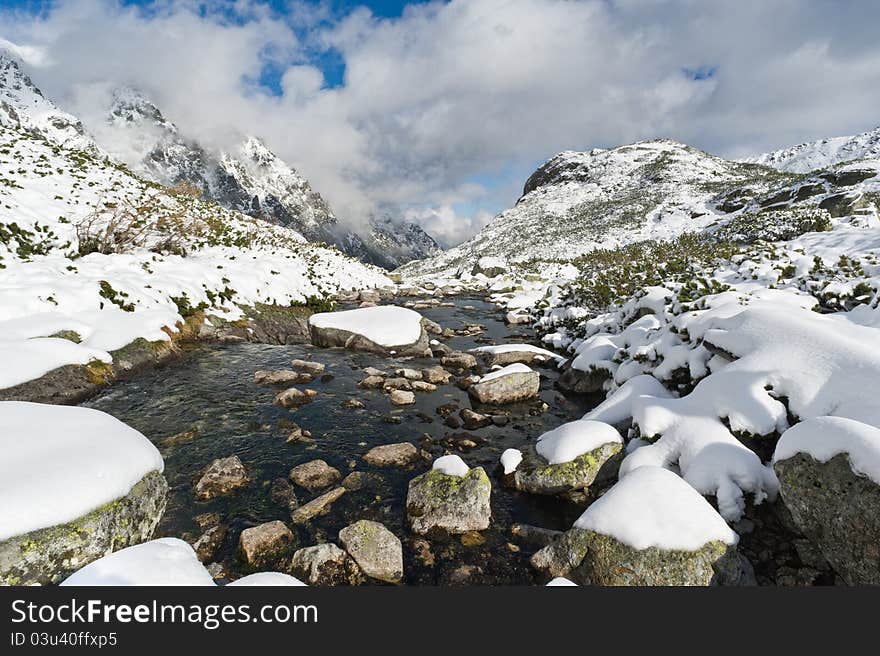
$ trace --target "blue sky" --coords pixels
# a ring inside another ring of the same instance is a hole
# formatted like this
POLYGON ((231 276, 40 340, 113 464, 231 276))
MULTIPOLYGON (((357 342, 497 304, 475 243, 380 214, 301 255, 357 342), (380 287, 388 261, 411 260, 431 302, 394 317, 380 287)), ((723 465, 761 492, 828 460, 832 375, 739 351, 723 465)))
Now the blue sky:
POLYGON ((93 126, 101 126, 111 88, 123 84, 140 87, 187 134, 216 147, 233 147, 244 133, 256 134, 311 181, 343 220, 356 222, 376 211, 408 216, 450 245, 472 235, 495 214, 515 203, 527 178, 540 163, 560 151, 605 148, 652 138, 672 138, 726 157, 745 156, 818 138, 862 132, 880 123, 880 45, 874 27, 880 23, 880 4, 872 0, 785 0, 738 3, 723 0, 459 0, 424 2, 396 0, 113 0, 0 0, 0 37, 28 55, 27 69, 46 94, 93 126))

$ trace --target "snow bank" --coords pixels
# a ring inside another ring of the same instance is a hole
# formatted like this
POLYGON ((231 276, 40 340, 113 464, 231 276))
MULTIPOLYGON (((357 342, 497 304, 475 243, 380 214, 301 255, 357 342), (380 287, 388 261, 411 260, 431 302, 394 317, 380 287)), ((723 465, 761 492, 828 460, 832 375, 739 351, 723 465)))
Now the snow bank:
POLYGON ((150 471, 163 471, 164 463, 156 447, 140 433, 109 415, 93 409, 18 402, 0 402, 0 481, 0 540, 76 519, 103 505, 128 494, 132 487, 150 471))
POLYGON ((502 454, 500 458, 500 463, 502 466, 504 474, 507 475, 513 473, 517 468, 523 459, 523 455, 520 450, 512 448, 507 448, 502 454))
POLYGON ((211 586, 215 584, 211 576, 199 560, 190 545, 178 538, 162 538, 123 549, 102 558, 87 565, 62 582, 61 586, 211 586))
POLYGON ((569 422, 543 434, 538 437, 536 448, 538 454, 542 456, 552 465, 569 462, 579 456, 594 450, 608 443, 622 443, 622 438, 616 429, 606 423, 581 419, 569 422))
POLYGON ((267 586, 306 586, 307 584, 292 576, 277 572, 261 572, 246 576, 228 584, 230 586, 248 587, 267 586))
POLYGON ((8 340, 3 338, 0 331, 0 362, 4 363, 0 371, 0 389, 12 387, 40 377, 59 367, 67 365, 84 365, 96 360, 108 363, 112 361, 110 354, 99 349, 89 348, 65 339, 57 338, 38 338, 22 340, 8 340))
POLYGON ((668 470, 656 467, 642 467, 625 476, 603 496, 592 504, 575 523, 574 527, 607 535, 635 549, 654 547, 666 550, 678 550, 695 551, 713 540, 732 545, 738 543, 738 537, 706 500, 681 478, 668 470))
POLYGON ((868 477, 876 483, 880 485, 880 429, 850 419, 837 417, 818 417, 801 422, 784 433, 778 442, 773 458, 774 462, 788 459, 800 452, 809 455, 819 462, 825 462, 840 454, 847 454, 852 470, 868 477))
POLYGON ((629 379, 625 383, 615 390, 601 403, 592 410, 584 415, 583 419, 603 422, 614 425, 619 425, 631 419, 633 415, 633 402, 637 397, 645 395, 661 398, 669 398, 673 395, 652 375, 642 374, 629 379))
POLYGON ((432 469, 437 470, 447 475, 458 477, 463 477, 467 475, 470 469, 466 463, 457 455, 446 455, 436 459, 433 464, 432 469))
POLYGON ((577 584, 570 580, 564 577, 556 577, 546 584, 546 587, 558 587, 573 586, 577 587, 577 584))
POLYGON ((312 315, 309 320, 310 325, 315 327, 341 330, 360 335, 381 346, 388 348, 413 344, 419 340, 422 329, 421 324, 422 316, 416 311, 393 305, 387 305, 336 312, 320 313, 312 315))
POLYGON ((519 363, 514 363, 491 372, 480 378, 480 383, 489 381, 509 375, 517 373, 531 373, 533 370, 525 364, 519 363))

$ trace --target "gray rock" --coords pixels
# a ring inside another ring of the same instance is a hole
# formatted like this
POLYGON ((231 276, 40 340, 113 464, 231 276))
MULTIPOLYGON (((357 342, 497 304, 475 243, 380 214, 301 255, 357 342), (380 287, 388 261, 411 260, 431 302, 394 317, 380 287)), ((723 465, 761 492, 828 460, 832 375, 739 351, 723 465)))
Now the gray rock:
POLYGON ((166 506, 168 486, 163 474, 154 471, 149 473, 131 488, 126 496, 106 504, 71 522, 34 531, 0 541, 0 585, 28 585, 57 583, 84 566, 114 551, 149 540, 161 518, 166 506))
POLYGON ((422 370, 422 377, 424 381, 435 385, 448 383, 452 375, 441 366, 432 366, 422 370))
POLYGON ((417 448, 413 444, 405 442, 378 446, 371 449, 364 455, 363 459, 368 463, 375 466, 385 466, 406 467, 411 465, 420 459, 420 455, 417 448))
POLYGON ((747 566, 734 547, 719 541, 712 541, 694 551, 668 550, 652 547, 637 549, 624 544, 610 536, 573 527, 557 540, 534 554, 531 560, 532 565, 553 577, 565 576, 582 585, 649 586, 689 586, 736 585, 742 581, 747 566))
POLYGON ((396 389, 391 391, 390 398, 391 403, 395 405, 409 405, 415 403, 415 397, 414 392, 396 389))
POLYGON ((469 395, 478 403, 496 405, 512 403, 537 398, 540 390, 540 376, 538 372, 531 371, 527 372, 515 372, 493 378, 489 380, 475 383, 468 388, 469 395))
POLYGON ((195 496, 200 499, 209 499, 227 494, 235 490, 249 485, 250 479, 247 470, 237 455, 214 460, 206 469, 194 487, 195 496))
POLYGON ((339 539, 344 548, 352 557, 365 575, 371 578, 390 583, 399 583, 403 576, 403 558, 402 545, 399 539, 381 523, 368 520, 360 520, 340 530, 339 539))
POLYGON ((407 517, 413 531, 418 534, 424 535, 436 532, 457 534, 475 530, 482 530, 488 528, 491 517, 490 499, 491 491, 491 482, 482 467, 471 468, 466 476, 460 477, 447 475, 438 470, 431 470, 410 481, 406 501, 407 517))
POLYGON ((299 465, 290 470, 289 476, 290 480, 297 485, 311 491, 316 491, 325 488, 338 481, 342 478, 341 474, 339 470, 329 465, 323 460, 317 459, 299 465))
POLYGON ((297 550, 292 556, 290 570, 293 575, 309 585, 315 586, 359 585, 363 580, 363 575, 354 560, 344 551, 334 544, 326 543, 297 550))
POLYGON ((312 343, 321 347, 342 347, 347 349, 371 352, 387 356, 391 355, 404 356, 430 356, 429 340, 423 322, 419 338, 414 343, 403 345, 398 345, 391 348, 380 345, 362 335, 338 328, 310 325, 312 343))
POLYGON ((211 562, 215 557, 227 535, 228 529, 226 525, 218 524, 207 529, 192 545, 200 562, 205 563, 211 562))
POLYGON ((517 489, 533 494, 556 495, 588 489, 597 479, 601 482, 615 477, 623 456, 622 451, 623 445, 619 442, 609 442, 568 462, 551 465, 547 460, 537 453, 533 444, 523 450, 523 459, 514 473, 514 483, 517 489))
POLYGON ((324 373, 325 369, 325 364, 309 360, 295 359, 291 361, 291 365, 295 370, 305 372, 310 374, 313 376, 318 376, 324 373))
POLYGON ((394 378, 384 379, 383 388, 385 391, 398 390, 411 391, 413 388, 413 382, 403 377, 394 378))
POLYGON ((293 543, 294 537, 291 531, 283 522, 276 520, 243 530, 240 535, 239 546, 239 552, 243 560, 248 566, 257 567, 276 561, 288 551, 293 543))
POLYGON ((459 415, 465 428, 471 430, 481 428, 489 425, 492 421, 491 417, 488 415, 481 414, 467 408, 460 409, 459 415))
POLYGON ((274 385, 279 384, 297 384, 310 382, 314 379, 311 374, 285 370, 275 370, 271 371, 261 370, 254 373, 254 382, 258 384, 274 385))
POLYGON ((354 471, 345 476, 340 485, 348 491, 358 491, 365 488, 376 486, 382 480, 377 476, 368 472, 354 471))
POLYGON ((407 379, 413 381, 418 380, 422 380, 422 372, 418 370, 406 368, 400 368, 395 371, 395 375, 398 377, 407 379))
POLYGON ((844 452, 823 463, 802 452, 790 458, 775 462, 774 467, 780 483, 780 493, 795 525, 818 549, 835 571, 850 585, 880 585, 880 486, 869 478, 853 472, 848 457, 844 452))
POLYGON ((290 510, 295 509, 299 504, 292 486, 285 478, 276 478, 271 485, 269 494, 271 499, 277 504, 290 510))
POLYGON ((362 380, 357 384, 364 389, 375 389, 382 388, 385 384, 385 378, 378 376, 373 375, 369 375, 362 380))
POLYGON ((291 521, 295 524, 301 524, 309 522, 313 518, 324 514, 328 512, 335 501, 345 494, 346 490, 344 487, 336 487, 303 505, 294 510, 291 516, 291 521))
POLYGON ((436 385, 423 381, 417 380, 412 382, 412 390, 416 392, 430 393, 436 391, 437 387, 436 385))
POLYGON ((297 408, 311 402, 313 398, 317 393, 315 390, 307 389, 303 391, 296 388, 290 388, 277 394, 275 398, 275 403, 280 406, 287 409, 297 408))
POLYGON ((468 353, 452 351, 441 358, 441 364, 445 367, 462 370, 471 369, 475 368, 478 364, 476 358, 472 355, 468 353))

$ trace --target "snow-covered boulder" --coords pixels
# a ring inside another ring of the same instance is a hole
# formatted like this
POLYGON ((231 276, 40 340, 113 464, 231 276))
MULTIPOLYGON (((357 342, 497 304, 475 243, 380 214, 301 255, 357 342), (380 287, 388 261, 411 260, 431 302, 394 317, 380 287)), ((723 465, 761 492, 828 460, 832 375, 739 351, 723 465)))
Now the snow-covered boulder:
POLYGON ((488 366, 503 366, 515 363, 530 364, 557 363, 565 359, 551 351, 529 344, 509 344, 483 346, 472 349, 472 352, 483 358, 488 366))
POLYGON ((705 499, 677 475, 659 467, 643 467, 627 475, 588 508, 568 532, 533 556, 533 564, 548 571, 552 576, 569 576, 578 583, 589 585, 694 585, 737 584, 743 579, 744 565, 736 550, 738 537, 705 499))
POLYGON ((384 354, 430 356, 430 350, 422 316, 413 310, 393 305, 386 305, 335 312, 319 313, 311 316, 309 320, 312 341, 316 346, 329 347, 341 347, 384 354))
POLYGON ((306 586, 306 584, 294 577, 289 575, 277 572, 261 572, 249 575, 228 584, 228 585, 238 587, 266 587, 289 586, 306 586))
POLYGON ((493 278, 507 272, 508 268, 508 264, 503 258, 490 256, 485 256, 478 259, 470 271, 471 275, 476 275, 481 274, 489 278, 493 278))
POLYGON ((92 409, 16 402, 0 402, 0 537, 0 583, 18 585, 57 582, 71 572, 117 549, 142 542, 150 538, 165 509, 168 487, 163 475, 164 463, 158 451, 142 434, 107 414, 92 409))
POLYGON ((61 586, 211 586, 215 583, 207 570, 198 559, 191 546, 178 538, 162 538, 127 548, 102 558, 84 567, 62 582, 61 586))
POLYGON ((408 520, 413 531, 418 534, 447 533, 455 534, 488 529, 491 516, 490 500, 491 483, 483 467, 470 468, 457 456, 445 456, 438 459, 431 470, 409 481, 406 505, 408 520))
POLYGON ((541 435, 535 444, 526 449, 521 463, 517 467, 513 478, 517 489, 531 493, 552 495, 587 490, 597 479, 606 480, 615 476, 621 459, 618 455, 623 449, 622 438, 616 429, 605 423, 587 420, 577 420, 562 425, 541 435))
POLYGON ((629 379, 625 383, 608 395, 606 399, 592 410, 585 414, 583 418, 607 423, 617 427, 622 427, 630 424, 633 416, 633 404, 635 399, 640 396, 647 395, 657 398, 671 398, 672 394, 667 390, 659 380, 648 374, 641 374, 629 379))
POLYGON ((539 394, 540 384, 540 374, 522 363, 515 363, 489 373, 484 376, 476 383, 467 389, 472 399, 479 403, 497 405, 512 403, 537 398, 539 394))
POLYGON ((366 576, 389 583, 399 583, 403 577, 403 554, 401 541, 393 533, 380 523, 368 520, 360 520, 340 530, 339 541, 356 562, 366 576))
POLYGON ((880 429, 850 419, 835 417, 821 417, 804 421, 785 432, 779 440, 774 456, 774 468, 780 481, 780 492, 796 526, 819 549, 836 572, 849 584, 880 585, 880 429))

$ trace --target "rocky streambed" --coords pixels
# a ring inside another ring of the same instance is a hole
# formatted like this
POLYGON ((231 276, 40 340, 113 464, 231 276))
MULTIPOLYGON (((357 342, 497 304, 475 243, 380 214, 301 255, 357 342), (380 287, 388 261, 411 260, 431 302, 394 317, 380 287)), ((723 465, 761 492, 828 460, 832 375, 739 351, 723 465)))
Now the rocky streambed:
MULTIPOLYGON (((588 502, 517 492, 497 464, 506 448, 526 449, 538 435, 581 416, 601 399, 560 392, 554 385, 559 374, 553 364, 534 368, 542 373, 537 398, 490 408, 472 401, 462 381, 486 368, 439 357, 407 357, 306 345, 226 344, 186 346, 182 357, 161 368, 115 384, 84 405, 107 412, 144 433, 161 451, 170 488, 167 507, 155 536, 180 537, 195 545, 199 556, 218 579, 235 579, 257 569, 289 567, 289 556, 301 549, 345 540, 340 531, 360 520, 380 523, 403 543, 403 584, 521 584, 542 582, 547 577, 531 568, 528 558, 545 544, 552 532, 568 529, 588 502), (434 459, 445 454, 459 454, 471 468, 483 467, 492 483, 490 528, 453 535, 421 535, 411 529, 406 510, 408 482, 429 470, 434 459), (271 372, 291 371, 293 359, 322 364, 324 368, 299 364, 303 378, 271 372), (437 374, 408 384, 401 381, 429 368, 437 374), (392 379, 401 389, 393 395, 383 386, 392 379), (224 483, 202 478, 209 469, 224 483), (275 398, 290 387, 303 392, 275 398), (403 442, 413 446, 374 449, 403 442), (439 366, 451 373, 447 381, 439 366)), ((527 327, 506 325, 495 307, 478 298, 456 297, 437 307, 412 300, 421 314, 446 330, 435 345, 461 353, 482 345, 529 342, 534 338, 527 327)), ((364 531, 374 524, 356 525, 364 531)), ((321 553, 325 561, 336 556, 321 553)))

